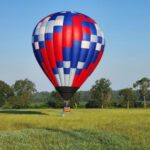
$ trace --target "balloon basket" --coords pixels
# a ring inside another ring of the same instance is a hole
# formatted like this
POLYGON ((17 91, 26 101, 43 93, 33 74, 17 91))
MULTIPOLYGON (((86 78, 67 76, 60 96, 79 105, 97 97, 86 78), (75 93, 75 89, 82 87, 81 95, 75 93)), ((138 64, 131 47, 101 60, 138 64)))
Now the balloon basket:
POLYGON ((64 106, 63 111, 66 112, 70 112, 70 102, 68 101, 64 101, 64 106))

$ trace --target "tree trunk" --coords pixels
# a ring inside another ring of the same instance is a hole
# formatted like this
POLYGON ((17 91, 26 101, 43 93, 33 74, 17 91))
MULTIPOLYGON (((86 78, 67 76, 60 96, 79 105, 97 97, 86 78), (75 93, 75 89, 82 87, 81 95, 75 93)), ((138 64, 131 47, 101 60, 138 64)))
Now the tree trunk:
POLYGON ((129 105, 130 105, 128 100, 127 103, 127 107, 129 110, 129 105))
POLYGON ((76 102, 75 101, 75 105, 74 103, 76 110, 78 106, 76 102))
POLYGON ((103 109, 103 103, 101 106, 101 109, 103 109))
POLYGON ((143 99, 144 97, 144 108, 146 108, 147 104, 146 103, 146 99, 144 95, 143 99))

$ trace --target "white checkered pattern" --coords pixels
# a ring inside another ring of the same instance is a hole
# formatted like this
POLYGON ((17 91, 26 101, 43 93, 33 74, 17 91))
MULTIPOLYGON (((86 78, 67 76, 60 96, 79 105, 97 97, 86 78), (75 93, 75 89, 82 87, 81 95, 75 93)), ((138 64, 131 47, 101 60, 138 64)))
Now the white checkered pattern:
POLYGON ((100 51, 101 50, 101 46, 103 46, 99 43, 96 44, 96 49, 94 50, 100 51))
POLYGON ((41 25, 41 27, 40 27, 38 35, 39 35, 39 41, 44 41, 45 40, 45 36, 46 26, 48 21, 50 17, 47 18, 46 17, 41 25))
POLYGON ((63 68, 58 68, 59 78, 60 78, 61 86, 64 86, 65 85, 64 78, 64 73, 63 68))
POLYGON ((73 82, 74 76, 75 76, 76 68, 71 68, 70 71, 69 82, 69 86, 71 86, 73 82))
POLYGON ((36 50, 39 50, 39 43, 38 42, 34 42, 34 46, 36 50))
POLYGON ((90 47, 90 42, 88 41, 82 41, 81 46, 81 48, 89 49, 90 47))
POLYGON ((39 48, 39 43, 37 43, 40 41, 44 41, 45 39, 45 32, 48 21, 50 18, 50 16, 49 16, 46 18, 41 22, 39 22, 35 30, 35 32, 33 36, 32 43, 33 43, 36 50, 40 49, 39 48), (34 38, 35 35, 39 35, 38 36, 38 42, 37 41, 35 43, 34 38))
POLYGON ((84 65, 84 62, 80 62, 79 60, 77 67, 77 69, 82 69, 84 65))
POLYGON ((64 76, 65 80, 65 86, 69 86, 69 77, 70 75, 69 74, 65 74, 64 76))
POLYGON ((63 26, 64 18, 64 16, 57 16, 55 22, 55 26, 63 26))
POLYGON ((102 36, 101 34, 102 38, 102 45, 104 45, 105 44, 104 35, 102 31, 101 32, 102 36))
POLYGON ((39 32, 42 22, 40 22, 37 26, 35 30, 35 31, 34 35, 38 35, 39 33, 39 32))
POLYGON ((70 68, 70 66, 71 62, 69 61, 63 61, 64 68, 70 68))
POLYGON ((40 34, 39 37, 39 41, 44 41, 45 37, 44 34, 40 34))
MULTIPOLYGON (((64 74, 64 80, 65 78, 64 82, 64 86, 69 86, 69 76, 71 75, 67 74, 64 74)), ((63 67, 66 68, 70 68, 70 66, 71 62, 69 61, 63 61, 63 67)))
POLYGON ((97 36, 102 36, 102 32, 98 24, 95 24, 95 25, 97 32, 97 36))
POLYGON ((53 20, 51 20, 47 22, 46 31, 46 33, 53 33, 53 27, 54 29, 55 21, 53 20))
POLYGON ((58 85, 61 85, 59 74, 55 74, 55 75, 58 85))
POLYGON ((41 25, 39 32, 39 36, 41 34, 45 34, 45 30, 46 28, 47 22, 43 22, 41 25))
POLYGON ((91 35, 90 37, 90 41, 93 42, 97 42, 97 38, 98 39, 97 35, 91 35))

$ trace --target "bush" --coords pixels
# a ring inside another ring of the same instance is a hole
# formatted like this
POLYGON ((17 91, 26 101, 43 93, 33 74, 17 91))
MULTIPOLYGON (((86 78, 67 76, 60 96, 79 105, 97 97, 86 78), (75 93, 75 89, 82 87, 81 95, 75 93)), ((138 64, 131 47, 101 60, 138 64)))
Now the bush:
MULTIPOLYGON (((136 101, 134 104, 135 107, 138 108, 143 108, 144 104, 144 102, 142 101, 136 101)), ((147 106, 149 109, 150 105, 150 101, 147 101, 147 106)))
POLYGON ((48 108, 48 104, 46 103, 33 103, 28 106, 30 108, 48 108))
POLYGON ((84 101, 79 101, 78 106, 80 108, 85 108, 88 102, 84 101))
POLYGON ((2 108, 5 109, 12 109, 13 107, 11 104, 7 103, 3 105, 2 108))
POLYGON ((99 107, 99 103, 97 101, 92 100, 88 101, 88 103, 86 104, 86 108, 98 108, 99 107))
POLYGON ((55 100, 49 100, 47 103, 48 106, 52 108, 63 108, 64 103, 63 100, 57 100, 59 99, 55 100))

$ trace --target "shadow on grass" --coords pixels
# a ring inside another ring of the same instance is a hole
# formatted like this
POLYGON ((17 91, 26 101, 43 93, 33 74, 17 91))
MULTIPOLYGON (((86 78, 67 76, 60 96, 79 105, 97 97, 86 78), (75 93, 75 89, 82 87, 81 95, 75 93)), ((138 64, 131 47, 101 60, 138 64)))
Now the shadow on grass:
POLYGON ((0 114, 17 114, 22 115, 26 114, 31 115, 46 115, 46 114, 39 111, 26 111, 12 110, 0 110, 0 114))
POLYGON ((77 140, 83 143, 91 143, 89 144, 94 146, 98 145, 101 146, 105 149, 115 149, 119 150, 120 149, 124 149, 124 147, 127 147, 127 149, 141 149, 141 144, 134 143, 127 135, 121 134, 120 133, 116 134, 112 132, 91 130, 84 129, 66 130, 50 128, 46 128, 46 130, 53 132, 60 133, 62 133, 62 135, 65 135, 77 140))
POLYGON ((83 131, 87 131, 83 129, 82 131, 82 129, 80 130, 81 129, 75 130, 66 130, 51 128, 46 128, 47 132, 48 131, 59 133, 62 133, 63 135, 67 135, 71 137, 79 140, 79 139, 84 141, 88 141, 89 140, 88 136, 85 136, 86 133, 83 131))

